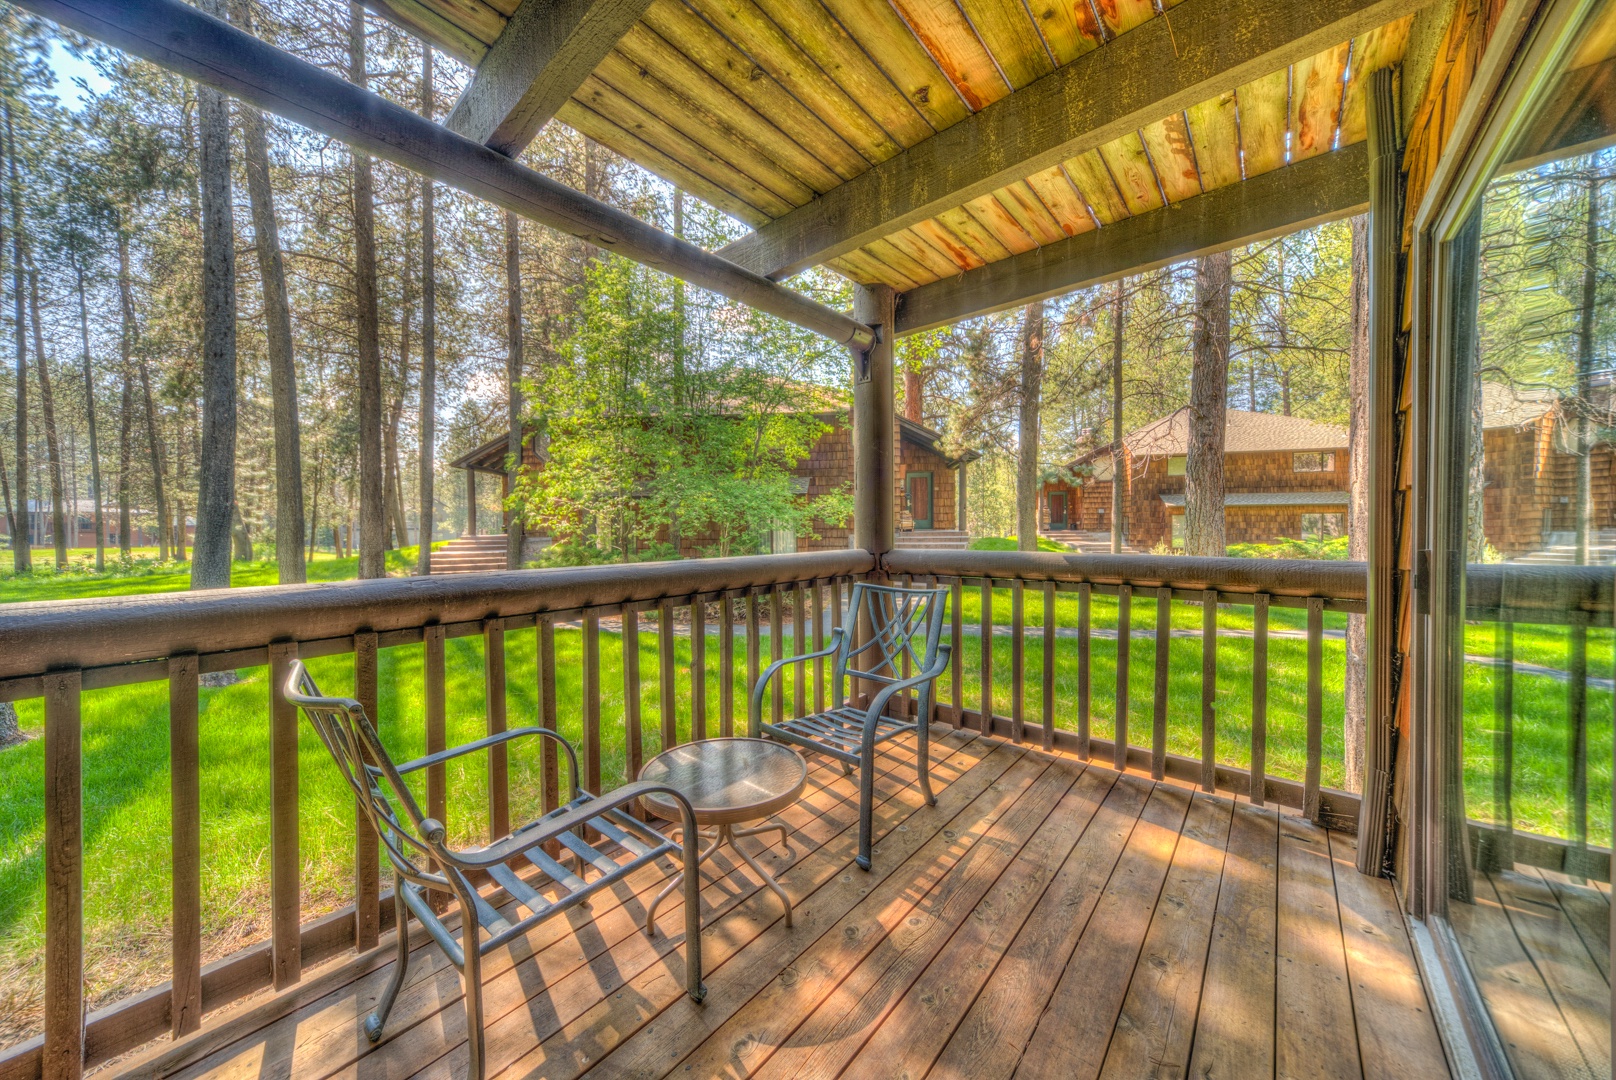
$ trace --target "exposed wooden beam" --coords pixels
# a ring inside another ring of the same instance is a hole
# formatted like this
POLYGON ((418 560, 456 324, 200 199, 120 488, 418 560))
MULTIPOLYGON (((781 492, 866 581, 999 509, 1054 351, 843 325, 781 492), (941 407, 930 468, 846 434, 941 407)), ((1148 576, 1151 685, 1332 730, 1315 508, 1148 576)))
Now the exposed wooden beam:
POLYGON ((898 298, 897 331, 901 336, 1102 283, 1121 277, 1360 212, 1368 206, 1368 160, 1364 144, 1360 143, 1025 253, 903 293, 898 298))
POLYGON ((776 280, 838 256, 1056 164, 1395 19, 1422 5, 1422 0, 1189 0, 845 183, 719 251, 727 258, 776 280))
POLYGON ((870 327, 512 161, 503 155, 195 9, 181 0, 21 0, 20 5, 74 30, 230 94, 242 100, 543 224, 796 324, 842 344, 868 349, 876 337, 870 327))
POLYGON ((649 0, 522 0, 444 123, 450 130, 511 156, 519 154, 589 76, 649 5, 649 0))

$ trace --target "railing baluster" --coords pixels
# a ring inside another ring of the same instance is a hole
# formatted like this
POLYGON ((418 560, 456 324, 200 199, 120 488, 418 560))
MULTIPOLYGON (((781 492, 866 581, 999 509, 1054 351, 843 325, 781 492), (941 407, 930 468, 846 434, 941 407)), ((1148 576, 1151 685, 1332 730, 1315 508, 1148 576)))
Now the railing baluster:
POLYGON ((1492 870, 1510 869, 1513 864, 1513 847, 1514 819, 1512 802, 1514 714, 1514 647, 1512 622, 1500 621, 1495 627, 1495 651, 1497 662, 1494 670, 1495 714, 1494 814, 1499 830, 1494 837, 1492 870))
POLYGON ((1304 775, 1303 811, 1308 820, 1317 821, 1320 808, 1320 778, 1322 758, 1322 630, 1323 598, 1312 597, 1307 599, 1307 663, 1308 667, 1306 733, 1307 754, 1304 775))
MULTIPOLYGON (((442 625, 431 625, 424 628, 424 663, 425 749, 428 755, 447 749, 446 722, 445 654, 446 630, 442 625)), ((427 815, 446 825, 446 767, 440 764, 429 767, 426 772, 427 815)))
POLYGON ((720 599, 720 736, 728 738, 734 735, 734 611, 732 598, 726 592, 720 599))
POLYGON ((1131 604, 1132 586, 1124 584, 1118 590, 1117 623, 1117 657, 1116 662, 1114 767, 1119 771, 1124 771, 1126 767, 1128 742, 1129 674, 1131 643, 1131 604))
POLYGON ((691 617, 690 673, 691 677, 691 739, 704 740, 707 736, 706 681, 706 604, 699 595, 692 598, 690 607, 691 617))
MULTIPOLYGON (((506 668, 504 629, 500 619, 488 619, 484 624, 485 709, 487 716, 487 735, 494 735, 507 731, 506 668)), ((508 753, 505 744, 488 748, 490 839, 502 837, 510 832, 508 753)))
MULTIPOLYGON (((820 582, 816 580, 810 584, 813 652, 819 652, 825 647, 826 635, 823 621, 822 588, 820 582)), ((826 708, 825 669, 825 658, 821 657, 813 662, 814 700, 814 710, 816 714, 823 713, 826 708)))
POLYGON ((979 730, 984 734, 991 734, 993 727, 993 582, 990 576, 982 580, 980 596, 980 711, 980 721, 979 730))
MULTIPOLYGON (((380 934, 380 887, 379 838, 371 821, 355 802, 355 911, 356 951, 363 952, 375 947, 380 934)), ((356 696, 373 723, 379 725, 378 642, 374 631, 362 631, 354 635, 354 652, 356 696)))
MULTIPOLYGON (((800 582, 795 589, 793 600, 793 637, 794 655, 801 656, 808 652, 806 645, 806 594, 800 582)), ((806 714, 806 678, 808 673, 799 665, 793 669, 793 700, 794 716, 800 718, 806 714)))
POLYGON ((46 886, 45 1007, 43 1071, 44 1080, 75 1080, 82 1075, 84 1063, 82 773, 81 671, 75 670, 49 672, 43 679, 45 706, 45 882, 46 886))
POLYGON ((1024 680, 1024 583, 1018 578, 1012 581, 1011 593, 1012 607, 1012 630, 1011 634, 1012 652, 1012 740, 1018 744, 1024 741, 1024 707, 1025 703, 1024 680))
POLYGON ((1251 773, 1249 797, 1255 806, 1264 806, 1266 780, 1267 680, 1270 598, 1268 594, 1257 594, 1254 599, 1253 616, 1253 661, 1251 773))
POLYGON ((675 638, 672 600, 664 599, 658 605, 659 628, 658 645, 660 736, 662 750, 670 749, 677 745, 675 638))
POLYGON ((624 682, 625 783, 636 780, 643 760, 643 741, 641 727, 641 697, 639 641, 639 610, 630 604, 623 604, 621 620, 622 665, 624 682))
MULTIPOLYGON (((554 621, 549 615, 540 615, 536 622, 536 666, 537 670, 540 726, 556 732, 558 715, 557 696, 554 621)), ((548 739, 541 739, 541 761, 542 805, 545 811, 556 809, 562 803, 559 773, 559 753, 555 743, 548 739)))
POLYGON ((278 990, 298 982, 301 969, 300 913, 297 712, 282 692, 293 661, 299 656, 296 642, 278 642, 267 646, 270 673, 271 855, 271 947, 273 987, 278 990))
POLYGON ((963 587, 962 581, 957 580, 952 583, 950 596, 951 614, 951 638, 952 650, 950 667, 951 675, 951 704, 953 708, 952 725, 956 728, 963 726, 963 617, 962 613, 963 587))
POLYGON ((1572 844, 1579 855, 1586 849, 1588 836, 1588 744, 1587 717, 1587 623, 1579 619, 1571 624, 1569 638, 1568 716, 1570 723, 1569 799, 1572 823, 1572 844))
POLYGON ((748 589, 745 599, 746 677, 744 688, 744 700, 750 705, 751 695, 759 677, 760 655, 760 638, 757 596, 748 589))
MULTIPOLYGON (((901 654, 901 671, 896 672, 899 678, 907 680, 911 675, 910 657, 908 649, 904 649, 901 654)), ((916 701, 913 691, 905 690, 898 697, 901 707, 905 710, 904 715, 911 715, 908 711, 912 706, 916 706, 916 701)), ((913 587, 913 578, 906 574, 902 579, 902 587, 907 589, 913 587)))
MULTIPOLYGON (((771 664, 784 656, 784 630, 782 608, 783 587, 776 585, 769 590, 771 664)), ((784 678, 793 673, 782 670, 774 680, 771 688, 772 694, 772 721, 776 724, 783 722, 784 678)))
POLYGON ((1043 623, 1042 722, 1043 726, 1042 747, 1045 751, 1053 750, 1055 678, 1057 625, 1055 584, 1051 581, 1043 584, 1043 623))
POLYGON ((1090 646, 1091 630, 1090 608, 1092 587, 1088 581, 1078 584, 1078 653, 1077 690, 1078 696, 1077 753, 1081 760, 1089 760, 1091 753, 1090 745, 1091 695, 1091 650, 1090 646))
POLYGON ((199 747, 198 735, 199 691, 198 657, 194 653, 170 657, 168 665, 171 779, 172 931, 171 1033, 177 1038, 198 1029, 201 1021, 201 885, 199 747))
POLYGON ((581 785, 592 793, 601 794, 602 778, 602 754, 600 724, 600 671, 599 616, 592 611, 585 614, 582 621, 582 643, 583 769, 585 774, 581 785))
POLYGON ((1155 633, 1155 675, 1152 742, 1152 778, 1161 781, 1165 774, 1168 696, 1171 640, 1171 589, 1165 587, 1157 589, 1157 613, 1155 633))
POLYGON ((1216 711, 1217 600, 1217 591, 1207 590, 1203 594, 1201 714, 1202 727, 1201 750, 1201 789, 1208 792, 1215 791, 1216 711))

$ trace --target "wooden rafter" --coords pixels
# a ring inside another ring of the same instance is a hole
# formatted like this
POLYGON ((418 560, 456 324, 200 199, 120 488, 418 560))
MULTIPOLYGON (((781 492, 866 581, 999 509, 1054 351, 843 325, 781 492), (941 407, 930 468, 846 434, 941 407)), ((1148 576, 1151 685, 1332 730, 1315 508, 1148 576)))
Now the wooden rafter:
POLYGON ((1368 205, 1367 153, 1361 143, 1180 202, 1175 207, 1139 215, 899 295, 897 334, 913 333, 1152 269, 1171 263, 1357 213, 1368 205))
POLYGON ((650 0, 523 0, 489 50, 445 122, 448 129, 511 156, 518 154, 579 88, 644 12, 650 0))
POLYGON ((1163 17, 1152 19, 897 155, 721 250, 724 256, 775 280, 840 256, 1118 139, 1409 13, 1409 0, 1236 0, 1186 0, 1163 17))

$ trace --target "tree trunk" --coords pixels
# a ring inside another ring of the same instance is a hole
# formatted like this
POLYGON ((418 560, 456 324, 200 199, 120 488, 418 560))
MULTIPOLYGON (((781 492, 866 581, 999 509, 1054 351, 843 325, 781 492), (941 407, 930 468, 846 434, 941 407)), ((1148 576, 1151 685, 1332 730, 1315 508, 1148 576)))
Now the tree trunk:
POLYGON ((236 561, 251 562, 254 557, 253 546, 249 529, 238 503, 232 507, 233 527, 233 556, 236 561))
MULTIPOLYGON (((1576 432, 1575 546, 1576 564, 1585 566, 1589 560, 1593 509, 1591 493, 1592 469, 1592 377, 1595 365, 1594 333, 1597 306, 1599 209, 1599 184, 1597 174, 1591 172, 1586 182, 1585 229, 1579 321, 1579 342, 1576 375, 1576 432)), ((1481 535, 1479 513, 1475 518, 1477 525, 1472 531, 1473 537, 1481 535)), ((1477 560, 1477 553, 1473 549, 1470 558, 1477 560)), ((1480 546, 1472 539, 1472 549, 1480 546)), ((1477 487, 1472 476, 1471 489, 1477 487)))
POLYGON ((13 565, 15 573, 26 573, 32 570, 31 550, 32 520, 27 500, 28 462, 27 328, 24 291, 24 260, 20 182, 12 110, 8 101, 4 107, 5 118, 14 265, 13 278, 16 371, 15 388, 16 401, 15 422, 15 466, 18 483, 23 542, 13 544, 13 565))
POLYGON ((1044 362, 1045 303, 1041 300, 1028 305, 1024 315, 1021 355, 1016 496, 1018 550, 1038 551, 1038 493, 1041 397, 1044 362))
MULTIPOLYGON (((1360 214, 1351 221, 1351 295, 1349 351, 1348 558, 1365 563, 1369 553, 1369 417, 1368 216, 1360 214)), ((1363 614, 1349 614, 1347 619, 1344 726, 1344 766, 1346 791, 1361 792, 1368 709, 1367 661, 1368 653, 1366 620, 1363 614)))
POLYGON ((127 559, 131 553, 131 497, 130 474, 132 465, 133 389, 133 353, 136 330, 132 293, 128 240, 120 220, 116 234, 120 315, 120 353, 122 377, 120 427, 119 510, 119 553, 127 559))
POLYGON ((147 363, 143 357, 137 362, 144 399, 148 448, 151 461, 159 553, 159 561, 168 562, 170 553, 167 511, 168 503, 165 489, 162 449, 147 363))
POLYGON ((175 511, 170 524, 170 534, 174 539, 174 549, 176 561, 183 563, 187 560, 186 549, 187 539, 186 516, 186 507, 183 498, 176 501, 175 511))
MULTIPOLYGON (((229 588, 231 581, 231 519, 236 496, 237 362, 236 323, 236 277, 228 104, 223 94, 205 85, 198 86, 199 180, 201 189, 203 346, 202 351, 202 408, 195 535, 191 581, 192 589, 229 588)), ((217 17, 224 16, 222 0, 202 0, 202 10, 217 17)), ((183 520, 175 547, 184 547, 183 520)))
MULTIPOLYGON (((2 500, 8 531, 8 539, 13 547, 17 546, 19 539, 19 516, 14 508, 9 477, 3 448, 0 448, 0 500, 2 500)), ((26 494, 19 483, 19 493, 26 494)))
MULTIPOLYGON (((523 366, 523 337, 520 220, 508 210, 505 215, 505 258, 507 301, 507 357, 508 417, 507 475, 509 488, 514 490, 522 461, 523 427, 524 412, 521 385, 523 366)), ((506 529, 508 548, 507 569, 520 569, 522 564, 523 530, 520 515, 507 511, 506 529)))
MULTIPOLYGON (((428 177, 420 180, 422 191, 422 370, 420 384, 419 429, 419 545, 417 573, 423 577, 431 573, 431 550, 435 520, 435 497, 434 486, 436 402, 435 185, 428 177)), ((431 46, 423 47, 422 85, 422 114, 431 120, 435 110, 431 46)))
POLYGON ((318 524, 318 506, 321 480, 320 475, 321 458, 316 448, 310 488, 309 527, 307 541, 307 560, 310 564, 314 559, 317 544, 318 524))
POLYGON ((1126 297, 1123 280, 1116 281, 1113 303, 1112 408, 1112 503, 1111 550, 1113 554, 1121 553, 1125 537, 1124 518, 1126 471, 1126 456, 1123 441, 1123 373, 1122 369, 1126 320, 1126 297))
POLYGON ((68 544, 65 501, 66 497, 60 440, 56 423, 54 396, 44 349, 39 306, 38 271, 32 268, 29 273, 30 309, 36 366, 40 387, 41 409, 47 452, 48 471, 52 500, 52 534, 56 570, 66 568, 68 544))
POLYGON ((95 567, 98 573, 105 570, 105 533, 103 513, 104 495, 100 470, 95 401, 95 386, 91 363, 84 275, 82 266, 75 257, 75 272, 80 320, 82 351, 81 355, 85 392, 85 408, 88 431, 90 467, 90 493, 94 506, 94 524, 96 543, 95 567))
POLYGON ((1230 304, 1232 285, 1231 253, 1225 251, 1202 257, 1197 261, 1196 299, 1186 472, 1185 521, 1185 551, 1190 556, 1222 556, 1226 554, 1224 449, 1227 414, 1227 386, 1230 333, 1230 304))
POLYGON ((262 292, 271 387, 275 454, 276 518, 275 527, 278 579, 281 584, 305 582, 307 574, 303 553, 303 494, 301 436, 297 397, 297 378, 284 266, 270 174, 265 119, 258 110, 239 104, 245 152, 245 168, 262 292))
POLYGON ((14 705, 10 702, 0 703, 0 750, 17 745, 26 741, 20 730, 18 719, 14 705))
MULTIPOLYGON (((358 575, 362 579, 386 577, 382 460, 382 401, 375 235, 374 188, 371 158, 357 152, 353 153, 354 255, 358 368, 360 547, 358 575)), ((349 80, 362 87, 367 85, 366 69, 364 12, 360 3, 349 3, 349 80)))

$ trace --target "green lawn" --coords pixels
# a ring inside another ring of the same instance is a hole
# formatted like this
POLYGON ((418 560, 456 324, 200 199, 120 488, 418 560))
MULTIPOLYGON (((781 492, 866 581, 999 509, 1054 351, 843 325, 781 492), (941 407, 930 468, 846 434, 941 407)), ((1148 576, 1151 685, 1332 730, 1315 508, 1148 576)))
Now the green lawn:
MULTIPOLYGON (((92 999, 101 1003, 167 979, 170 872, 167 690, 162 683, 86 692, 83 709, 87 965, 92 999)), ((265 670, 258 667, 233 686, 202 690, 201 731, 205 934, 211 958, 267 935, 269 762, 265 670)), ((0 754, 0 978, 0 1044, 37 1027, 43 921, 43 744, 38 738, 0 754)), ((1517 676, 1515 814, 1521 828, 1554 835, 1567 834, 1567 691, 1561 679, 1517 676)), ((340 905, 351 897, 353 807, 316 737, 304 728, 299 749, 302 877, 308 917, 340 905)), ((1278 636, 1270 641, 1268 767, 1271 774, 1300 779, 1305 761, 1305 640, 1278 636)), ((384 650, 379 661, 381 734, 400 759, 422 753, 422 649, 417 645, 384 650)), ((1218 644, 1218 759, 1233 766, 1249 765, 1251 639, 1226 636, 1218 644)), ((1466 671, 1466 787, 1472 817, 1492 816, 1493 669, 1473 664, 1466 671)), ((139 578, 36 574, 26 579, 0 578, 0 601, 185 588, 184 571, 163 570, 139 578)), ((458 743, 484 734, 482 639, 451 639, 447 647, 449 738, 458 743)), ((1199 756, 1201 643, 1193 637, 1171 640, 1169 750, 1199 756)), ((1610 844, 1612 694, 1589 691, 1592 843, 1610 844)), ((623 780, 621 638, 603 631, 601 660, 603 758, 608 787, 623 780)), ((1341 786, 1344 642, 1324 641, 1324 784, 1341 786)), ((461 841, 483 835, 487 776, 476 758, 450 771, 450 830, 461 841)), ((569 738, 580 741, 581 631, 563 626, 556 630, 559 726, 569 738)), ((535 712, 535 634, 516 630, 506 637, 510 723, 530 722, 535 712)), ((1148 746, 1153 704, 1154 640, 1134 639, 1131 649, 1130 742, 1148 746)), ((1092 733, 1107 738, 1114 732, 1115 642, 1097 637, 1092 646, 1092 733)), ((642 631, 640 665, 645 756, 659 750, 659 678, 655 634, 642 631)), ((1076 726, 1077 641, 1064 636, 1056 641, 1055 722, 1067 730, 1076 726)), ((1520 627, 1515 634, 1517 658, 1556 667, 1565 665, 1566 632, 1556 628, 1520 627)), ((516 752, 511 759, 513 817, 540 805, 536 753, 516 752)), ((1001 635, 994 642, 994 711, 1011 712, 1011 642, 1001 635)), ((1025 716, 1042 717, 1042 646, 1027 639, 1025 716)), ((980 638, 967 635, 959 662, 967 708, 980 702, 980 638)), ((333 656, 311 664, 324 690, 351 693, 351 659, 333 656)), ((689 730, 689 639, 676 642, 679 727, 683 737, 689 730)), ((718 732, 718 638, 707 644, 709 732, 718 732)), ((1590 633, 1589 672, 1609 674, 1613 647, 1609 630, 1590 633)), ((1090 614, 1095 629, 1116 628, 1116 599, 1096 595, 1090 614)), ((310 570, 320 580, 351 576, 352 560, 322 559, 310 570)), ((271 582, 275 567, 260 563, 236 566, 237 584, 271 582)), ((745 725, 744 646, 737 642, 736 727, 745 725)), ((1140 630, 1155 626, 1155 597, 1138 597, 1131 622, 1140 630)), ((39 701, 18 703, 23 729, 37 736, 43 719, 39 701)), ((1305 627, 1305 612, 1275 608, 1269 623, 1276 629, 1305 627)), ((1221 608, 1220 628, 1250 628, 1250 608, 1221 608)), ((1076 595, 1060 594, 1055 612, 1060 626, 1076 626, 1076 595)), ((1173 626, 1200 628, 1201 608, 1175 603, 1173 626)), ((1471 627, 1471 652, 1491 655, 1490 627, 1471 627)), ((1007 589, 994 596, 995 622, 1007 625, 1012 605, 1007 589)), ((1027 590, 1027 625, 1041 623, 1041 592, 1027 590)), ((966 623, 979 619, 980 589, 964 590, 966 623)), ((1340 629, 1346 617, 1329 613, 1325 626, 1340 629)), ((394 554, 401 568, 414 560, 408 550, 394 554)), ((938 686, 946 700, 951 680, 946 674, 938 686)))

